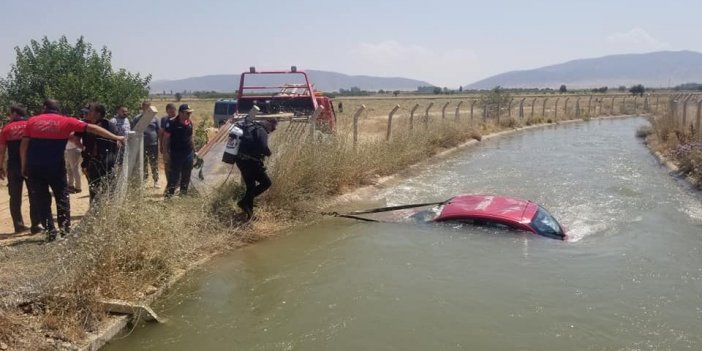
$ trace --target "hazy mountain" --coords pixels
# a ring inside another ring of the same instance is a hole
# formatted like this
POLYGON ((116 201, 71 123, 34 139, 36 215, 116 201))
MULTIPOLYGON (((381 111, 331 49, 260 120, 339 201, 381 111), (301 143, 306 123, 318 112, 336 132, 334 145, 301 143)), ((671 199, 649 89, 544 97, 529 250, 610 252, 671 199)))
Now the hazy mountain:
POLYGON ((689 82, 702 82, 702 54, 690 51, 663 51, 654 53, 615 55, 589 59, 581 59, 555 65, 529 70, 507 72, 484 79, 466 86, 469 89, 488 89, 498 86, 510 88, 557 88, 564 84, 569 88, 591 88, 605 86, 614 87, 623 85, 627 86, 642 84, 647 87, 667 87, 689 82))
MULTIPOLYGON (((363 90, 416 90, 418 86, 432 86, 428 82, 404 78, 394 77, 354 76, 333 72, 313 70, 304 70, 308 75, 310 80, 318 91, 337 91, 340 89, 349 89, 353 87, 357 87, 363 90)), ((238 89, 239 83, 239 75, 230 75, 212 75, 175 80, 159 80, 151 83, 151 92, 158 93, 165 90, 168 93, 186 90, 193 91, 207 91, 232 92, 238 89)), ((265 79, 256 83, 266 84, 265 79)))

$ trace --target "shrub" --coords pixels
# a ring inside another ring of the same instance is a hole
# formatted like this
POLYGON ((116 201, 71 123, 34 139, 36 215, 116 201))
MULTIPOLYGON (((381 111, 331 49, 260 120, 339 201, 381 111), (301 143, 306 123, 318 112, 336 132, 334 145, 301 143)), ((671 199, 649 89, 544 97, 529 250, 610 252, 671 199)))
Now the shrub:
POLYGON ((645 138, 652 134, 653 132, 652 127, 647 125, 646 126, 642 126, 637 129, 636 133, 636 137, 641 138, 645 138))

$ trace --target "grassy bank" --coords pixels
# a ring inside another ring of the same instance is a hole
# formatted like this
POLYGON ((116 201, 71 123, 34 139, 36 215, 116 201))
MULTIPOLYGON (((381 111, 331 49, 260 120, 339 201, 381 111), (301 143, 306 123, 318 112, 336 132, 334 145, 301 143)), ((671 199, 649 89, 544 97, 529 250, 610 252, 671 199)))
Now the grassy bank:
POLYGON ((659 152, 667 158, 671 160, 678 166, 680 175, 687 177, 693 184, 702 190, 702 133, 700 133, 699 127, 692 123, 688 125, 684 125, 680 122, 679 114, 675 113, 673 103, 660 114, 650 117, 651 128, 644 128, 637 131, 637 136, 645 138, 652 150, 659 152))
MULTIPOLYGON (((352 134, 343 132, 313 143, 298 139, 293 140, 274 134, 272 141, 275 156, 267 162, 274 186, 258 200, 256 222, 240 223, 235 203, 243 189, 235 182, 230 182, 217 189, 211 197, 195 197, 177 198, 166 202, 136 193, 129 194, 123 204, 108 202, 101 204, 100 210, 86 215, 71 237, 55 243, 44 245, 27 245, 0 252, 0 284, 2 288, 0 311, 0 340, 14 349, 55 349, 58 342, 79 343, 89 331, 95 331, 107 317, 96 302, 105 298, 138 301, 159 288, 179 271, 185 270, 202 258, 262 239, 291 226, 320 219, 314 213, 326 200, 360 186, 374 183, 380 177, 394 173, 444 150, 458 145, 472 138, 479 139, 481 134, 521 126, 516 120, 504 118, 499 126, 493 123, 471 125, 464 120, 458 122, 448 119, 433 119, 426 130, 423 124, 417 124, 411 134, 406 122, 399 121, 390 141, 385 141, 383 132, 371 133, 361 138, 354 149, 352 134)), ((524 121, 524 125, 540 122, 541 120, 524 121)))

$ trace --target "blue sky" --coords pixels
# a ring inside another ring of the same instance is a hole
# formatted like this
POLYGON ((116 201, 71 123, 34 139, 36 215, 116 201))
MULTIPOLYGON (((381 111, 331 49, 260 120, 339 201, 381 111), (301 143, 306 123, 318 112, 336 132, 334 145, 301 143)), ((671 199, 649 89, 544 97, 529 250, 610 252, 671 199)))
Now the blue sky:
POLYGON ((663 50, 702 50, 702 1, 565 1, 432 1, 302 0, 290 1, 146 0, 140 1, 88 0, 0 0, 0 75, 5 76, 16 59, 13 47, 27 45, 31 39, 38 39, 46 35, 53 40, 64 34, 72 41, 82 35, 96 47, 106 46, 113 52, 113 66, 141 73, 151 73, 154 79, 175 79, 211 74, 238 73, 253 65, 261 69, 280 69, 295 65, 302 69, 318 69, 350 74, 403 77, 424 80, 440 86, 455 87, 510 70, 527 69, 583 58, 625 53, 636 53, 663 50))

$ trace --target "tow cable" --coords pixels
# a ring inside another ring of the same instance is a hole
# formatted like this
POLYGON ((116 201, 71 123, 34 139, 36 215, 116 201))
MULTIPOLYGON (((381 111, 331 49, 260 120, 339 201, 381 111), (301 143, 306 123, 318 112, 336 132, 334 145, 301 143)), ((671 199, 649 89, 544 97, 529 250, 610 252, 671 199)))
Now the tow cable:
POLYGON ((335 211, 329 212, 320 212, 321 215, 326 216, 338 217, 347 218, 370 222, 380 222, 380 221, 372 219, 358 216, 365 214, 369 214, 399 210, 420 207, 436 205, 444 204, 446 202, 434 202, 430 203, 425 203, 402 205, 385 207, 375 208, 365 210, 361 210, 344 213, 340 213, 335 211))

